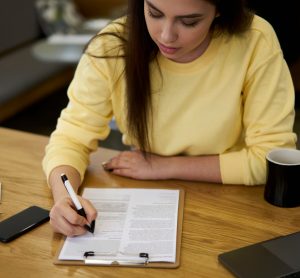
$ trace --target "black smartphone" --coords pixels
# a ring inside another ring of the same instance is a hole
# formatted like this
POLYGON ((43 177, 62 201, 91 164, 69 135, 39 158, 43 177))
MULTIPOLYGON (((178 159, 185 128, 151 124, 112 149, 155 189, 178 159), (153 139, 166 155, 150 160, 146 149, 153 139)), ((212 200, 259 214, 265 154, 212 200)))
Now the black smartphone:
POLYGON ((0 224, 0 241, 6 243, 16 238, 38 226, 43 223, 49 221, 49 211, 43 208, 36 206, 31 206, 4 220, 0 224))

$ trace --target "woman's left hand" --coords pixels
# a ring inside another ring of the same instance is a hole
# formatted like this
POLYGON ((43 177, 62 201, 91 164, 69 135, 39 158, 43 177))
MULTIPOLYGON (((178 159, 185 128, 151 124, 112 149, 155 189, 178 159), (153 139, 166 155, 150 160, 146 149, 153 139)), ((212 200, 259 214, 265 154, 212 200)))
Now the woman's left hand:
POLYGON ((169 158, 148 153, 146 158, 144 157, 142 152, 138 150, 131 151, 125 151, 114 157, 107 162, 102 164, 104 169, 113 173, 117 175, 128 177, 135 179, 148 180, 166 179, 167 170, 165 166, 167 166, 166 161, 169 158))

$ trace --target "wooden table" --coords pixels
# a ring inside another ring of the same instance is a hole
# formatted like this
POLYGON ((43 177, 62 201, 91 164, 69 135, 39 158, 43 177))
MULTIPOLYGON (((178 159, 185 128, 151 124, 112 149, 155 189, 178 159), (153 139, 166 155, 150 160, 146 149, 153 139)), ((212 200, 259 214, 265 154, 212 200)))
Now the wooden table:
MULTIPOLYGON (((277 236, 299 231, 300 225, 300 208, 279 208, 271 205, 263 200, 263 186, 249 187, 238 185, 222 185, 194 182, 187 182, 174 180, 164 181, 138 181, 115 176, 102 170, 101 163, 117 152, 105 149, 100 149, 91 156, 91 163, 84 184, 86 186, 113 187, 137 187, 160 186, 174 188, 183 188, 185 192, 185 203, 180 267, 176 269, 153 269, 121 267, 77 266, 70 266, 54 265, 53 260, 62 235, 54 234, 48 222, 8 244, 0 244, 0 277, 44 277, 147 277, 233 277, 218 261, 218 254, 236 248, 277 236)), ((6 129, 0 127, 0 180, 2 184, 2 202, 0 206, 0 221, 31 205, 37 205, 49 209, 52 205, 51 193, 47 185, 41 166, 41 161, 44 154, 44 148, 48 141, 47 137, 6 129)))

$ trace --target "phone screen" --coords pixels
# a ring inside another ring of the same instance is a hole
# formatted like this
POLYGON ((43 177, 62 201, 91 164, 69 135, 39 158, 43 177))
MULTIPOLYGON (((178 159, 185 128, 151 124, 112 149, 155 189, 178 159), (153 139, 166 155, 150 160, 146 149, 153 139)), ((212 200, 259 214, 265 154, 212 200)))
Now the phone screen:
POLYGON ((40 207, 36 206, 32 206, 0 222, 0 241, 6 243, 14 239, 31 230, 41 224, 49 220, 49 211, 40 207))

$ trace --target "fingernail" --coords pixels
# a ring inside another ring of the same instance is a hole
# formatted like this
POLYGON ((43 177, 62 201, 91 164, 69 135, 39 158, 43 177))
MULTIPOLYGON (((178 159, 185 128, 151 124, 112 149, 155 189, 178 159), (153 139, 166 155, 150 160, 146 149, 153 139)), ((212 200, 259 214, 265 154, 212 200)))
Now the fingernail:
POLYGON ((102 162, 102 165, 103 169, 110 172, 114 170, 112 169, 108 169, 107 167, 107 163, 109 162, 102 162))

